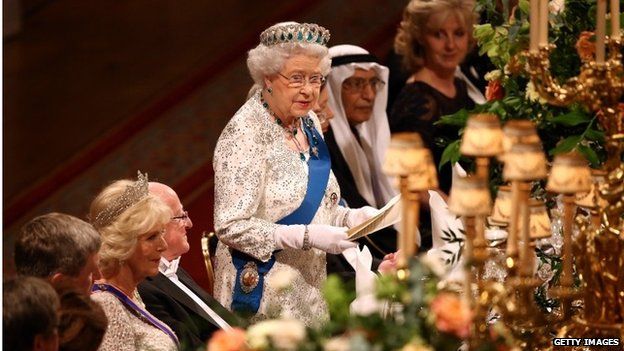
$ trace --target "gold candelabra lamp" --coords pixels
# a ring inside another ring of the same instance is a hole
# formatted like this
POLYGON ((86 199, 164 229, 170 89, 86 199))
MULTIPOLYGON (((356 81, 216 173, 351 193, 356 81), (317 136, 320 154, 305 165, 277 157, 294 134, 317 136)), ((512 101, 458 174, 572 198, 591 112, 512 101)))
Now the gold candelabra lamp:
POLYGON ((482 272, 487 256, 483 222, 476 219, 485 218, 491 211, 491 198, 486 179, 474 176, 472 177, 459 177, 454 179, 449 199, 449 210, 453 213, 463 217, 465 232, 464 252, 463 257, 465 264, 463 294, 465 300, 474 312, 474 317, 470 337, 468 341, 470 349, 476 349, 487 336, 487 320, 488 306, 482 304, 480 297, 476 302, 473 295, 479 296, 484 289, 482 282, 482 272), (473 287, 474 275, 472 266, 476 266, 476 291, 473 287))
POLYGON ((384 160, 383 170, 387 175, 397 177, 399 181, 399 187, 401 195, 402 215, 402 226, 398 234, 397 240, 399 255, 397 262, 397 276, 401 279, 406 279, 409 274, 408 266, 409 260, 417 253, 418 246, 416 238, 418 231, 419 215, 421 192, 438 187, 436 170, 432 160, 431 152, 423 144, 422 139, 418 133, 396 133, 392 138, 384 160))
MULTIPOLYGON (((558 106, 568 106, 574 103, 582 104, 595 113, 606 136, 605 141, 607 160, 600 171, 594 172, 594 184, 592 188, 589 172, 576 155, 562 155, 556 159, 549 180, 548 189, 563 195, 564 209, 564 268, 561 287, 552 292, 563 300, 563 326, 559 331, 559 337, 607 337, 624 339, 624 166, 622 162, 622 154, 624 147, 624 120, 622 111, 618 107, 624 93, 624 71, 621 52, 620 9, 619 0, 610 0, 611 36, 606 37, 607 0, 596 0, 595 57, 584 58, 579 75, 560 84, 550 71, 549 55, 555 46, 548 43, 548 12, 540 10, 547 0, 531 0, 531 36, 530 49, 527 54, 528 72, 537 91, 548 103, 558 106), (573 256, 574 256, 583 296, 583 311, 577 316, 571 316, 570 302, 574 295, 572 287, 573 256), (573 220, 573 210, 575 203, 590 210, 590 215, 585 217, 578 216, 573 220), (572 229, 575 222, 580 231, 577 238, 572 237, 572 229), (595 182, 599 176, 603 180, 595 182)), ((590 350, 586 347, 580 346, 570 349, 577 350, 590 350)))
POLYGON ((570 319, 571 315, 571 305, 572 301, 577 295, 574 288, 573 265, 572 228, 573 222, 575 194, 588 192, 591 187, 591 182, 590 171, 584 158, 575 152, 566 154, 562 154, 555 157, 546 188, 549 191, 562 195, 564 208, 563 227, 563 270, 560 282, 560 286, 552 289, 551 294, 561 300, 562 304, 562 318, 564 321, 570 319))

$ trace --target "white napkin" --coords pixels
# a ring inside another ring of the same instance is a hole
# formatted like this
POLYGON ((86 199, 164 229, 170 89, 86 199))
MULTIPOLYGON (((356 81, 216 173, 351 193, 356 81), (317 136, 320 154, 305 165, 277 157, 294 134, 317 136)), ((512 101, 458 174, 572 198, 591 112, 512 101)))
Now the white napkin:
POLYGON ((373 313, 381 311, 383 307, 382 303, 375 298, 375 284, 376 274, 371 270, 372 264, 372 254, 366 245, 361 251, 358 247, 346 249, 342 254, 353 268, 356 274, 355 280, 356 286, 356 299, 350 304, 350 310, 352 314, 363 315, 369 315, 373 313))
MULTIPOLYGON (((435 191, 429 191, 429 200, 432 228, 432 248, 426 254, 431 258, 439 261, 446 267, 446 274, 443 280, 449 279, 453 281, 461 278, 463 263, 463 257, 459 260, 452 262, 451 258, 459 256, 460 247, 459 243, 448 243, 442 239, 443 232, 451 230, 456 234, 458 238, 464 238, 464 234, 459 230, 463 230, 463 224, 460 218, 449 211, 446 201, 435 191)), ((454 165, 453 170, 454 175, 465 173, 457 163, 457 170, 454 165)))
POLYGON ((494 241, 499 242, 503 241, 507 239, 508 233, 506 230, 498 228, 486 228, 484 233, 486 240, 490 241, 490 242, 494 241))
POLYGON ((449 245, 442 239, 443 231, 451 230, 460 237, 464 237, 460 230, 463 230, 463 224, 460 217, 458 217, 449 211, 446 201, 441 197, 437 191, 431 191, 430 189, 429 194, 430 197, 429 202, 431 215, 433 248, 441 248, 449 245))

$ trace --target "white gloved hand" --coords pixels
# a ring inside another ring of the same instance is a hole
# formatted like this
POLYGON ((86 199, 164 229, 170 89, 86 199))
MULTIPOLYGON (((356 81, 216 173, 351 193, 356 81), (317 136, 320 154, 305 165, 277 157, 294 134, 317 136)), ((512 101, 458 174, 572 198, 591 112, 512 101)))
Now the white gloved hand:
POLYGON ((305 225, 281 225, 277 227, 274 233, 274 237, 276 249, 292 248, 297 249, 302 249, 305 229, 305 225))
MULTIPOLYGON (((345 227, 339 227, 324 225, 313 224, 308 226, 308 240, 310 246, 332 254, 338 254, 348 248, 357 246, 356 243, 348 241, 345 227)), ((276 249, 292 248, 297 249, 303 249, 303 244, 306 225, 280 225, 274 233, 274 238, 276 245, 276 249)))
POLYGON ((366 206, 361 208, 355 209, 350 209, 346 219, 346 225, 350 228, 354 227, 362 223, 378 214, 379 210, 376 209, 370 206, 366 206))
POLYGON ((348 241, 346 230, 346 227, 340 227, 325 225, 311 224, 313 225, 308 225, 309 242, 311 246, 331 254, 338 254, 347 249, 358 246, 355 242, 348 241))

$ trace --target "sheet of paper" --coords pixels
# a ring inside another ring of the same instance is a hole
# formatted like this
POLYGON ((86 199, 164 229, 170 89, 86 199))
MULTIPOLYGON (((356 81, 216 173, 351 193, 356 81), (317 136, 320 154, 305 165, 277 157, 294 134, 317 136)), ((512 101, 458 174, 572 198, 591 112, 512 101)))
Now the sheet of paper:
POLYGON ((347 232, 350 241, 352 241, 368 235, 379 230, 394 224, 401 220, 401 195, 399 194, 393 198, 373 217, 357 226, 350 228, 347 232))

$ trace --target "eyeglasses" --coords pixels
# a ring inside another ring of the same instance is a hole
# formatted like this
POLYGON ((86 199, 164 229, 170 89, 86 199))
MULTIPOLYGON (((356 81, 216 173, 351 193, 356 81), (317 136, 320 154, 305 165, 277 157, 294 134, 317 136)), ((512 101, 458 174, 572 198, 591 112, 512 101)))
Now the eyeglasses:
POLYGON ((377 77, 374 77, 369 79, 359 78, 351 78, 347 79, 343 82, 343 86, 347 91, 352 92, 360 92, 364 90, 366 86, 370 86, 375 92, 379 92, 385 85, 385 82, 377 77))
POLYGON ((327 114, 323 112, 317 112, 316 114, 318 118, 320 123, 322 124, 326 122, 327 120, 327 114))
POLYGON ((319 87, 324 84, 325 80, 324 76, 319 74, 308 76, 298 73, 296 73, 288 77, 278 72, 278 75, 284 78, 288 81, 287 86, 291 88, 298 88, 305 87, 306 83, 311 85, 313 87, 319 87))
POLYGON ((187 211, 183 211, 182 214, 177 216, 171 217, 171 220, 177 221, 177 222, 182 224, 183 223, 190 222, 190 218, 187 211))

